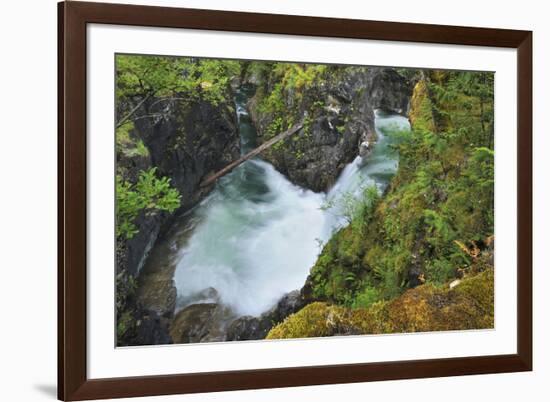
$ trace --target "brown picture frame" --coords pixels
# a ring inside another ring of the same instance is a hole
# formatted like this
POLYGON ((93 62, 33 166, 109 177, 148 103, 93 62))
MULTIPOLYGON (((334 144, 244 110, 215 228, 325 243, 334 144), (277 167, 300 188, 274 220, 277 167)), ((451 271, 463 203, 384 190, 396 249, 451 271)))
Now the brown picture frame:
POLYGON ((433 377, 527 371, 532 370, 532 32, 525 31, 326 18, 143 6, 80 2, 58 3, 58 396, 62 400, 76 400, 251 389, 433 377), (86 303, 87 229, 86 100, 86 25, 90 23, 280 34, 497 47, 517 49, 518 174, 517 203, 517 254, 517 354, 485 356, 288 368, 120 378, 87 379, 86 303))

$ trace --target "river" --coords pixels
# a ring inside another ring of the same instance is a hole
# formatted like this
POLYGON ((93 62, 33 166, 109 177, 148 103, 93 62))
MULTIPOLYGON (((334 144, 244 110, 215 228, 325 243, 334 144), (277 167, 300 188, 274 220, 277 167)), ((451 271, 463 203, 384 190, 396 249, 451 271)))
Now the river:
MULTIPOLYGON (((269 163, 259 158, 247 161, 217 182, 213 191, 195 208, 176 222, 166 253, 161 257, 175 265, 174 280, 177 291, 177 309, 196 303, 212 301, 212 288, 216 290, 218 301, 229 307, 237 315, 257 316, 271 308, 285 293, 302 287, 308 274, 324 244, 336 230, 347 223, 343 213, 343 205, 353 198, 359 197, 367 186, 376 185, 381 192, 397 170, 398 156, 390 146, 395 137, 391 134, 411 129, 407 119, 398 115, 390 115, 377 111, 375 121, 378 140, 371 154, 364 159, 358 157, 344 168, 335 184, 328 193, 316 193, 292 184, 269 163)), ((247 93, 239 92, 236 98, 242 153, 255 148, 256 133, 245 108, 247 93)))

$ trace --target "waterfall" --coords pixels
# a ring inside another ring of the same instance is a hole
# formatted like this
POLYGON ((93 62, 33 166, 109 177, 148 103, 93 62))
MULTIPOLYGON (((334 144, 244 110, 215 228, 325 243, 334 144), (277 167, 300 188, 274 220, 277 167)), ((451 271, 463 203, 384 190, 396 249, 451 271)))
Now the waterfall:
MULTIPOLYGON (((377 112, 375 122, 379 139, 371 154, 364 159, 358 157, 346 166, 335 184, 328 193, 315 193, 292 184, 270 164, 259 159, 249 160, 218 181, 215 190, 193 211, 196 226, 186 244, 178 252, 174 279, 178 294, 178 307, 198 302, 208 287, 216 289, 220 301, 231 308, 236 314, 257 316, 270 308, 286 293, 302 286, 321 249, 320 245, 328 241, 333 233, 347 223, 342 214, 341 200, 345 197, 360 197, 365 187, 375 185, 382 191, 397 168, 397 156, 391 149, 391 131, 409 130, 408 120, 404 117, 377 112)), ((253 147, 253 128, 243 106, 237 103, 243 148, 253 147)))

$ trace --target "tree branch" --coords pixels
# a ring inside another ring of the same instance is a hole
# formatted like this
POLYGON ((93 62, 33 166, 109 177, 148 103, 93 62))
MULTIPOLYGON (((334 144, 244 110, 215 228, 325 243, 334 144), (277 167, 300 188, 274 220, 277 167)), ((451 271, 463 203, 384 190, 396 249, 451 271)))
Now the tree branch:
POLYGON ((124 124, 142 105, 151 95, 150 93, 149 93, 125 116, 119 121, 117 122, 115 127, 118 128, 124 124))

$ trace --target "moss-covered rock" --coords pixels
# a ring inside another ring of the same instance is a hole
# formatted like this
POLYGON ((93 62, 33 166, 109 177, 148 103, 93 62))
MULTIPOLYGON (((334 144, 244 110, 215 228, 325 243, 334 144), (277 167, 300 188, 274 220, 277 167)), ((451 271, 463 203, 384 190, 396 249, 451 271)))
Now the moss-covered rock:
POLYGON ((389 302, 377 302, 366 308, 354 309, 322 302, 313 302, 275 327, 267 334, 267 339, 298 338, 358 334, 376 334, 481 329, 494 328, 494 272, 491 268, 483 272, 464 279, 457 285, 451 288, 449 284, 438 287, 428 284, 407 291, 402 295, 389 302))
POLYGON ((429 99, 428 93, 427 82, 424 80, 419 80, 414 87, 411 101, 411 105, 409 113, 409 119, 411 123, 416 129, 425 129, 433 132, 435 129, 432 112, 432 105, 429 99))

